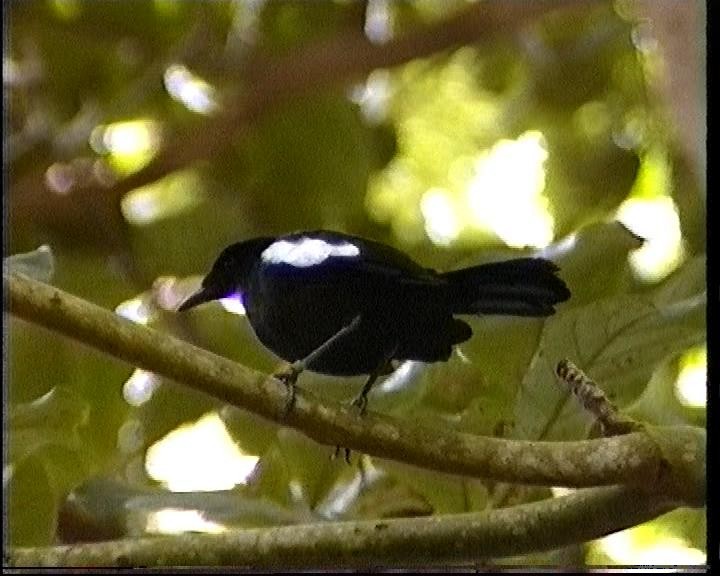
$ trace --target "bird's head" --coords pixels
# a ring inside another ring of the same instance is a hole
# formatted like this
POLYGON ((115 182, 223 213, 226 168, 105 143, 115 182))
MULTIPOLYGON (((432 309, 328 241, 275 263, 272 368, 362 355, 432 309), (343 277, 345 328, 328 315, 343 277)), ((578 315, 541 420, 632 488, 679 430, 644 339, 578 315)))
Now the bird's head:
POLYGON ((275 240, 271 238, 256 238, 251 240, 230 245, 222 251, 214 263, 210 271, 203 280, 200 289, 191 295, 179 305, 178 311, 183 311, 213 300, 231 297, 244 289, 252 269, 257 262, 263 250, 275 240))

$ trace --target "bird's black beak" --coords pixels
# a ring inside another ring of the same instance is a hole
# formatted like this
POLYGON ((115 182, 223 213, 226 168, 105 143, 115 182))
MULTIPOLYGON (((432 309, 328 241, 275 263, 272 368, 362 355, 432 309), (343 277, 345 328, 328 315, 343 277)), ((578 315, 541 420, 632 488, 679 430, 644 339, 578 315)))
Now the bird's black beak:
POLYGON ((183 301, 177 309, 178 312, 181 312, 218 298, 219 297, 206 287, 202 287, 183 301))

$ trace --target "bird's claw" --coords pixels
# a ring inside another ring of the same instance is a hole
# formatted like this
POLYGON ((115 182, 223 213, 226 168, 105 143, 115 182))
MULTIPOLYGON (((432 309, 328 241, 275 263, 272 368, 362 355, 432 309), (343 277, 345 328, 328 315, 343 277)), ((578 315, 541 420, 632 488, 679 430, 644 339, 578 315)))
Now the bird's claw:
MULTIPOLYGON (((362 393, 351 401, 351 406, 357 407, 359 410, 359 415, 362 416, 366 414, 368 401, 366 394, 362 393)), ((351 464, 350 456, 352 451, 348 448, 342 448, 345 453, 345 460, 347 464, 351 464)), ((341 449, 339 445, 335 447, 335 450, 331 458, 333 460, 337 458, 341 449)))
POLYGON ((296 384, 299 374, 304 370, 304 366, 302 362, 299 361, 292 363, 287 371, 277 373, 273 376, 285 384, 288 392, 288 396, 282 414, 283 420, 291 412, 295 404, 296 396, 296 384))
MULTIPOLYGON (((348 448, 342 448, 344 451, 344 458, 345 462, 349 465, 351 464, 350 455, 351 457, 351 450, 348 448)), ((335 460, 338 456, 341 449, 340 445, 336 446, 334 452, 331 457, 331 460, 335 460)))
POLYGON ((360 394, 351 402, 351 406, 358 407, 360 416, 366 415, 368 400, 366 394, 360 394))

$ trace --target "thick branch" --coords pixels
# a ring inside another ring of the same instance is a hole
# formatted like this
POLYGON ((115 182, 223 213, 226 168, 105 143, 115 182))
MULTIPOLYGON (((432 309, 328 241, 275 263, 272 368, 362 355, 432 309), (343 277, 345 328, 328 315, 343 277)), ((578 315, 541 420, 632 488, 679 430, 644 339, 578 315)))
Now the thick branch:
MULTIPOLYGON (((165 376, 233 405, 299 430, 320 443, 345 446, 362 452, 442 471, 517 483, 581 487, 625 483, 657 483, 666 467, 659 446, 647 434, 637 433, 603 439, 559 443, 509 440, 477 436, 403 422, 373 412, 361 417, 337 403, 319 403, 306 392, 298 391, 294 409, 284 420, 281 415, 286 401, 286 389, 280 382, 166 334, 138 325, 100 307, 18 273, 12 273, 7 280, 9 296, 6 302, 13 314, 66 335, 134 365, 165 376)), ((698 442, 691 457, 703 462, 702 446, 698 442)))
POLYGON ((43 548, 21 548, 9 551, 5 562, 12 566, 176 566, 220 565, 252 568, 353 567, 443 564, 471 564, 487 558, 495 558, 551 549, 597 538, 651 519, 671 509, 673 504, 642 488, 614 486, 584 490, 562 497, 485 512, 431 517, 316 524, 263 529, 235 530, 220 534, 171 536, 43 548))

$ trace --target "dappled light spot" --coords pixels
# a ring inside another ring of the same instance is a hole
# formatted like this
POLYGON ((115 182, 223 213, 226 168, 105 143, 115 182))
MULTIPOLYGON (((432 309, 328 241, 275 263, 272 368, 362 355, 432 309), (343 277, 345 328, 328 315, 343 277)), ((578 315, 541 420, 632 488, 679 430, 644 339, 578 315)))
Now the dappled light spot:
POLYGON ((203 181, 194 170, 190 169, 174 173, 152 184, 135 189, 124 196, 121 202, 121 208, 123 215, 128 222, 137 225, 146 225, 184 213, 201 204, 205 197, 203 181))
POLYGON ((632 198, 625 201, 618 210, 616 218, 635 234, 645 239, 642 246, 630 254, 629 258, 634 274, 646 282, 656 282, 667 276, 680 265, 684 258, 685 252, 677 209, 673 200, 668 195, 652 198, 632 198))
POLYGON ((358 104, 366 120, 371 123, 379 123, 385 120, 391 92, 391 83, 389 71, 381 69, 373 71, 369 74, 365 82, 356 85, 351 89, 349 97, 354 102, 358 104))
POLYGON ((223 525, 206 519, 202 511, 198 510, 188 510, 171 508, 167 508, 158 511, 152 512, 147 516, 146 532, 153 534, 178 534, 186 532, 209 533, 215 534, 223 532, 227 529, 223 525))
POLYGON ((245 483, 258 461, 258 456, 243 453, 230 436, 224 424, 216 412, 209 412, 195 422, 182 425, 171 432, 148 449, 146 456, 146 470, 149 476, 165 485, 167 489, 177 492, 228 490, 239 484, 245 483))
POLYGON ((123 396, 127 403, 133 406, 140 406, 148 401, 152 398, 153 394, 160 384, 160 379, 153 373, 137 368, 123 386, 123 396))
POLYGON ((205 81, 188 70, 183 64, 171 64, 164 73, 164 85, 171 97, 185 105, 191 111, 207 115, 211 114, 217 110, 218 104, 215 89, 205 81))
POLYGON ((691 349, 682 356, 680 362, 680 371, 675 386, 675 393, 680 403, 686 406, 698 408, 702 408, 706 406, 707 400, 707 346, 703 345, 691 349))
POLYGON ((147 304, 144 299, 140 297, 137 297, 123 302, 116 307, 115 311, 117 314, 134 322, 145 325, 150 321, 152 314, 151 308, 147 304))
POLYGON ((66 195, 72 190, 76 182, 74 170, 70 165, 57 162, 51 165, 45 172, 45 180, 46 184, 50 190, 60 195, 66 195))
POLYGON ((144 448, 145 436, 143 423, 138 419, 132 418, 126 420, 118 430, 117 435, 117 444, 118 450, 124 454, 134 454, 144 448))
POLYGON ((542 195, 545 185, 545 172, 544 165, 548 155, 542 133, 535 131, 528 131, 515 140, 501 140, 488 151, 481 154, 476 162, 474 174, 467 190, 468 203, 477 226, 493 231, 509 246, 519 248, 528 246, 543 248, 552 242, 554 222, 547 198, 542 195))
POLYGON ((698 549, 690 546, 686 540, 659 530, 650 525, 645 525, 634 528, 623 530, 599 540, 598 544, 603 553, 616 563, 626 565, 677 566, 702 564, 706 562, 706 554, 698 549))
POLYGON ((112 168, 121 174, 130 174, 138 170, 148 163, 155 155, 159 148, 161 140, 160 124, 155 121, 145 118, 140 118, 134 120, 96 126, 91 133, 89 140, 90 145, 97 154, 108 155, 108 161, 112 168))
POLYGON ((393 32, 392 14, 388 0, 369 0, 366 4, 364 31, 366 36, 370 42, 377 44, 381 44, 386 42, 392 38, 393 32))
POLYGON ((596 138, 609 131, 612 118, 608 104, 602 101, 593 101, 584 104, 577 109, 573 116, 573 122, 580 132, 589 138, 596 138))
POLYGON ((450 245, 458 236, 460 231, 460 225, 455 210, 448 192, 437 188, 433 188, 425 193, 421 200, 421 211, 425 220, 425 229, 428 236, 433 243, 444 246, 450 245))

